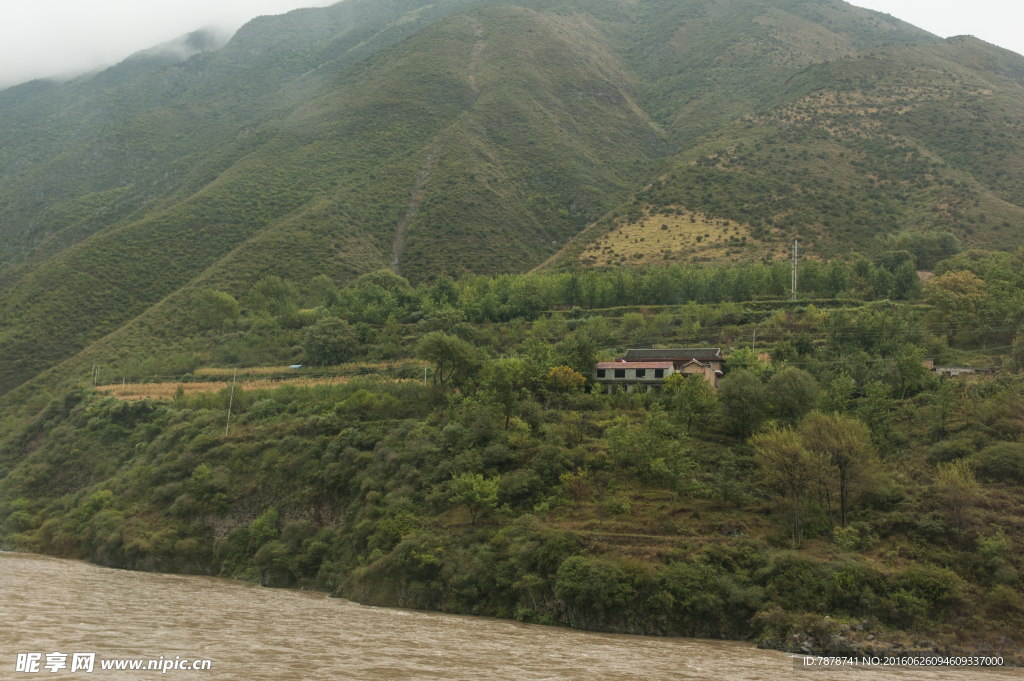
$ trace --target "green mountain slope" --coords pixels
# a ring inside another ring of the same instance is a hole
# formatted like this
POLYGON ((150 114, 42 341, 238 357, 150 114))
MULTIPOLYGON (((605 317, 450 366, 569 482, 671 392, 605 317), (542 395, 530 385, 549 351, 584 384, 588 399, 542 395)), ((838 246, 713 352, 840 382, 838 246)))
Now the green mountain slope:
POLYGON ((639 262, 780 256, 793 237, 821 255, 870 250, 874 239, 903 231, 950 230, 967 244, 1003 248, 1018 243, 1022 218, 1020 151, 1022 58, 971 39, 943 41, 896 19, 831 0, 710 0, 622 2, 421 3, 392 0, 383 3, 355 2, 254 20, 221 48, 200 33, 185 39, 197 53, 186 59, 153 49, 97 75, 62 84, 35 82, 0 92, 0 116, 13 122, 0 139, 0 394, 68 361, 63 376, 111 356, 111 344, 79 357, 91 344, 137 321, 150 330, 116 355, 173 347, 182 336, 176 325, 199 288, 218 288, 243 298, 258 279, 271 274, 304 286, 319 273, 339 283, 388 266, 418 283, 442 273, 496 273, 529 270, 562 249, 551 265, 610 265, 626 256, 594 241, 612 227, 679 229, 670 245, 630 238, 639 262), (722 229, 712 242, 682 244, 686 225, 722 229))
POLYGON ((629 64, 647 83, 643 106, 656 120, 670 128, 682 143, 689 143, 739 117, 778 95, 792 76, 808 66, 886 45, 915 45, 937 41, 937 37, 895 18, 836 1, 804 0, 712 0, 680 3, 661 0, 645 4, 629 50, 629 64))
POLYGON ((347 0, 337 6, 254 20, 223 46, 205 33, 147 51, 107 71, 62 84, 35 82, 0 92, 0 543, 130 568, 193 571, 332 592, 367 603, 433 608, 616 631, 758 639, 763 647, 847 654, 985 651, 1021 662, 1021 540, 1024 469, 1024 247, 1024 222, 1024 58, 970 38, 942 40, 897 20, 831 0, 569 0, 481 1, 347 0), (586 389, 591 367, 632 347, 720 346, 729 357, 716 391, 697 377, 630 394, 586 389), (798 300, 789 300, 789 247, 802 243, 798 300), (941 368, 975 367, 954 382, 929 371, 926 355, 941 368))
MULTIPOLYGON (((202 159, 268 120, 280 118, 336 73, 446 14, 461 3, 451 0, 430 4, 407 0, 355 1, 320 9, 298 10, 279 17, 260 17, 247 24, 220 50, 203 50, 182 62, 179 54, 156 50, 141 53, 99 74, 63 83, 38 81, 0 91, 0 116, 6 124, 0 134, 0 257, 5 267, 31 255, 53 254, 178 187, 202 159), (41 253, 36 248, 43 239, 49 242, 41 253)), ((195 33, 190 40, 198 50, 210 46, 209 39, 195 33)), ((3 283, 13 276, 3 268, 3 283)))
POLYGON ((12 276, 0 306, 6 321, 2 343, 7 354, 18 359, 4 367, 3 385, 8 389, 118 327, 212 266, 215 279, 246 289, 256 277, 272 273, 303 281, 323 272, 338 280, 387 265, 395 257, 400 270, 420 279, 440 270, 505 271, 529 268, 628 193, 632 177, 650 168, 648 160, 665 148, 658 132, 631 100, 628 76, 595 30, 582 21, 564 21, 524 9, 498 7, 436 23, 329 80, 288 115, 268 121, 209 153, 174 189, 78 245, 12 276), (635 159, 627 167, 616 165, 621 158, 635 159))
MULTIPOLYGON (((1003 319, 1024 320, 1024 249, 1014 254, 964 254, 942 261, 920 297, 934 306, 895 300, 877 286, 885 269, 866 263, 804 261, 802 294, 819 298, 788 301, 786 263, 732 267, 679 267, 448 279, 414 290, 391 272, 372 273, 335 292, 326 306, 299 314, 308 328, 246 308, 250 317, 211 325, 179 317, 180 328, 213 345, 215 362, 245 347, 270 346, 279 362, 247 369, 201 366, 162 381, 151 373, 102 370, 97 386, 68 389, 0 446, 0 547, 73 557, 128 569, 219 575, 274 586, 322 590, 366 604, 421 608, 618 632, 741 639, 802 654, 997 655, 1017 665, 1024 663, 1022 573, 1024 569, 1024 340, 1003 319), (716 391, 699 376, 668 378, 657 392, 583 389, 595 360, 615 357, 641 341, 663 348, 719 343, 728 356, 716 391), (939 367, 977 367, 974 375, 946 379, 927 370, 926 355, 939 367), (282 361, 300 341, 312 366, 294 372, 282 361), (350 339, 332 347, 307 343, 333 328, 350 339), (400 294, 380 315, 381 289, 400 294)), ((85 352, 124 350, 130 324, 85 352)))
POLYGON ((710 230, 707 242, 684 236, 656 255, 670 261, 730 258, 737 260, 784 256, 794 238, 819 256, 869 251, 875 239, 898 233, 952 232, 964 244, 989 249, 1011 249, 1024 243, 1024 88, 1021 84, 1024 58, 968 37, 912 47, 887 47, 810 66, 786 81, 785 91, 751 113, 720 127, 674 159, 672 170, 601 224, 587 231, 553 260, 559 265, 636 262, 627 243, 631 234, 650 236, 652 227, 670 222, 670 234, 686 230, 690 212, 697 217, 698 232, 710 230), (743 234, 743 242, 719 240, 716 235, 729 223, 728 236, 743 234), (625 226, 625 238, 608 238, 625 226), (734 247, 723 254, 721 245, 734 247))
POLYGON ((634 102, 640 88, 593 22, 583 14, 567 17, 511 7, 484 10, 474 22, 479 63, 471 61, 473 105, 428 154, 438 154, 423 187, 424 199, 410 225, 399 262, 401 271, 417 280, 444 272, 525 270, 614 205, 616 198, 628 194, 637 178, 650 173, 653 160, 666 151, 665 137, 634 102))

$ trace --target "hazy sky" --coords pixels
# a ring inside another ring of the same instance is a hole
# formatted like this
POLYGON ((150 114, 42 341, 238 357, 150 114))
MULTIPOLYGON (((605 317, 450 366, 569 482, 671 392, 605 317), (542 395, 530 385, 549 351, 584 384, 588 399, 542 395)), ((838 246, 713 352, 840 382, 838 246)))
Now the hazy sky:
POLYGON ((1019 0, 848 0, 852 4, 892 15, 942 37, 958 35, 971 35, 994 44, 1024 55, 1024 4, 1019 0))
POLYGON ((116 63, 133 53, 172 39, 199 28, 214 27, 231 34, 247 21, 259 15, 280 14, 301 7, 333 5, 333 0, 0 0, 0 88, 35 78, 57 75, 72 75, 116 63))
MULTIPOLYGON (((194 29, 211 26, 231 33, 254 16, 282 13, 298 7, 330 5, 332 0, 175 0, 168 2, 149 0, 0 0, 0 88, 34 78, 58 75, 72 75, 115 63, 134 52, 175 38, 194 29)), ((941 36, 968 34, 1024 54, 1024 1, 1011 0, 853 0, 855 4, 891 14, 941 36)))

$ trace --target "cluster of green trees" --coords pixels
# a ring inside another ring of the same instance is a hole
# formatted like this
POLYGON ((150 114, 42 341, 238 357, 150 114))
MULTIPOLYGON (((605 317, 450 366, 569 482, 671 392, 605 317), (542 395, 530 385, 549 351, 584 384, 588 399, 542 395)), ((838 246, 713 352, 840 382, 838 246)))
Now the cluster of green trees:
POLYGON ((303 286, 268 276, 237 298, 211 289, 195 297, 196 344, 182 366, 191 372, 207 354, 329 365, 365 357, 389 357, 428 364, 428 370, 358 378, 345 384, 207 393, 162 402, 124 402, 85 388, 58 399, 0 448, 0 543, 6 547, 85 557, 114 566, 212 573, 277 585, 322 588, 367 602, 410 605, 614 630, 742 637, 804 631, 823 619, 868 621, 871 628, 1009 635, 1024 622, 1019 538, 999 531, 1020 518, 1019 486, 1024 480, 1024 436, 1018 406, 1024 399, 1024 343, 1013 338, 1024 309, 1024 255, 962 252, 935 263, 934 278, 913 287, 913 301, 856 302, 851 296, 873 271, 897 273, 932 246, 912 241, 889 243, 874 261, 816 263, 819 282, 847 276, 847 288, 819 301, 701 302, 678 293, 687 281, 772 281, 774 266, 707 269, 681 268, 448 279, 417 287, 391 272, 372 272, 341 288, 322 276, 303 286), (643 342, 659 346, 720 345, 727 350, 725 374, 716 392, 699 377, 672 376, 658 393, 604 395, 588 384, 593 364, 643 342), (922 363, 927 355, 940 363, 999 364, 1004 370, 992 379, 967 383, 938 379, 922 363), (610 291, 612 308, 588 307, 587 299, 601 291, 610 291), (633 544, 639 536, 666 546, 656 553, 633 544), (233 424, 225 436, 229 400, 233 424))
MULTIPOLYGON (((391 359, 416 356, 422 337, 435 333, 458 337, 493 358, 513 350, 533 328, 541 341, 586 338, 595 350, 649 343, 671 331, 682 342, 699 342, 706 328, 759 322, 767 333, 792 311, 806 309, 831 348, 846 347, 837 361, 847 361, 851 351, 911 354, 910 345, 896 346, 897 338, 930 355, 947 346, 1010 346, 1024 317, 1023 253, 958 252, 935 263, 932 277, 923 281, 917 272, 918 261, 959 249, 949 234, 925 238, 886 239, 874 260, 805 262, 800 272, 801 290, 817 299, 789 303, 790 264, 780 263, 700 268, 680 266, 489 277, 438 278, 434 283, 415 286, 389 270, 367 274, 339 289, 327 276, 317 276, 303 288, 275 277, 263 278, 238 299, 223 291, 203 290, 194 299, 195 338, 192 353, 211 353, 214 362, 247 365, 298 361, 314 365, 334 365, 362 357, 391 359), (923 305, 924 315, 886 301, 900 299, 923 305), (885 292, 880 304, 862 306, 856 301, 877 299, 885 292), (643 313, 657 307, 657 315, 643 313)), ((775 358, 792 361, 807 354, 808 336, 799 334, 771 349, 775 358)), ((586 376, 586 361, 567 363, 586 376)), ((903 397, 907 387, 891 385, 903 397)), ((139 371, 122 370, 120 375, 136 375, 139 371)))
MULTIPOLYGON (((335 385, 208 393, 161 402, 125 402, 85 388, 56 401, 0 451, 0 543, 7 547, 84 557, 113 566, 220 574, 274 585, 322 588, 365 602, 435 608, 608 630, 733 637, 774 636, 856 620, 879 634, 910 628, 947 641, 959 636, 1016 635, 1024 621, 1019 538, 1000 530, 1024 514, 1018 496, 1024 477, 1024 434, 1019 413, 1024 387, 1014 350, 1003 349, 1004 371, 994 379, 967 383, 936 378, 921 363, 926 351, 945 361, 995 361, 981 352, 950 348, 934 317, 941 308, 891 303, 764 307, 686 305, 657 310, 540 316, 532 322, 470 323, 459 304, 475 290, 466 280, 413 289, 392 274, 380 273, 339 291, 323 282, 320 311, 298 305, 303 295, 283 281, 263 281, 237 310, 224 296, 204 294, 210 308, 280 322, 297 315, 291 338, 306 353, 364 354, 387 333, 402 353, 431 365, 430 381, 370 376, 335 385), (677 345, 696 329, 706 338, 734 339, 717 392, 699 377, 672 376, 659 392, 603 394, 587 385, 595 359, 627 345, 638 331, 660 345, 677 345), (330 314, 346 296, 360 296, 388 291, 406 316, 378 326, 330 314), (757 353, 746 345, 756 327, 757 353), (228 400, 234 416, 225 436, 228 400)), ((1014 256, 957 256, 986 290, 1012 281, 1014 256)), ((927 285, 961 293, 940 279, 969 271, 944 265, 927 285)), ((230 335, 238 319, 205 320, 215 334, 230 335)))
MULTIPOLYGON (((284 326, 301 324, 300 303, 305 302, 309 308, 323 308, 354 323, 384 324, 391 316, 404 321, 411 315, 425 315, 450 308, 459 311, 470 323, 536 319, 541 313, 560 307, 595 309, 623 306, 681 304, 689 301, 705 304, 785 299, 790 296, 791 266, 788 260, 762 264, 709 266, 675 265, 658 267, 579 271, 533 275, 465 276, 457 280, 442 275, 434 283, 412 287, 407 280, 387 270, 366 274, 339 290, 329 278, 321 274, 308 283, 304 297, 294 284, 273 276, 262 279, 245 295, 249 315, 277 317, 284 326)), ((920 293, 920 282, 916 272, 960 252, 959 244, 952 234, 905 235, 880 241, 875 260, 804 260, 799 268, 800 298, 915 299, 920 293)), ((237 302, 227 293, 207 289, 196 296, 197 320, 203 328, 221 329, 224 322, 241 316, 237 302)))

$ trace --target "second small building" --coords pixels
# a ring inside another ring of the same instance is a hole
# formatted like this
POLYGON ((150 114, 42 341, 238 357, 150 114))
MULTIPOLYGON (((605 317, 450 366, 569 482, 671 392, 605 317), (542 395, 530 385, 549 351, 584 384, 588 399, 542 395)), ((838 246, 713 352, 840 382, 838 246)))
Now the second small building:
POLYGON ((673 349, 628 349, 625 356, 613 362, 602 362, 597 364, 594 370, 593 378, 608 394, 623 388, 628 392, 633 392, 635 388, 650 390, 660 386, 672 373, 691 374, 700 374, 713 388, 717 388, 725 360, 719 348, 677 348, 673 349))
POLYGON ((613 362, 601 362, 596 365, 594 378, 610 394, 618 387, 624 387, 627 392, 633 392, 635 387, 640 387, 649 391, 655 387, 661 385, 668 376, 675 372, 673 362, 631 362, 622 360, 613 362))

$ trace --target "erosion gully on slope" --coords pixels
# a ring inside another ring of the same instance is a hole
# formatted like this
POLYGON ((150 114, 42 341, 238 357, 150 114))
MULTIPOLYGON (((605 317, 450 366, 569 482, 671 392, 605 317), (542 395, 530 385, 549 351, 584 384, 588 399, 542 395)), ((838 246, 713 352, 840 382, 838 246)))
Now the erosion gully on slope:
MULTIPOLYGON (((441 146, 441 141, 437 141, 430 147, 418 172, 411 190, 407 210, 396 226, 391 263, 391 269, 401 275, 400 259, 405 239, 406 229, 413 219, 424 196, 423 187, 428 180, 441 146)), ((476 81, 476 74, 485 44, 483 38, 483 26, 478 20, 470 20, 470 24, 476 37, 468 65, 468 81, 473 94, 470 106, 474 104, 479 94, 479 88, 476 81)))

